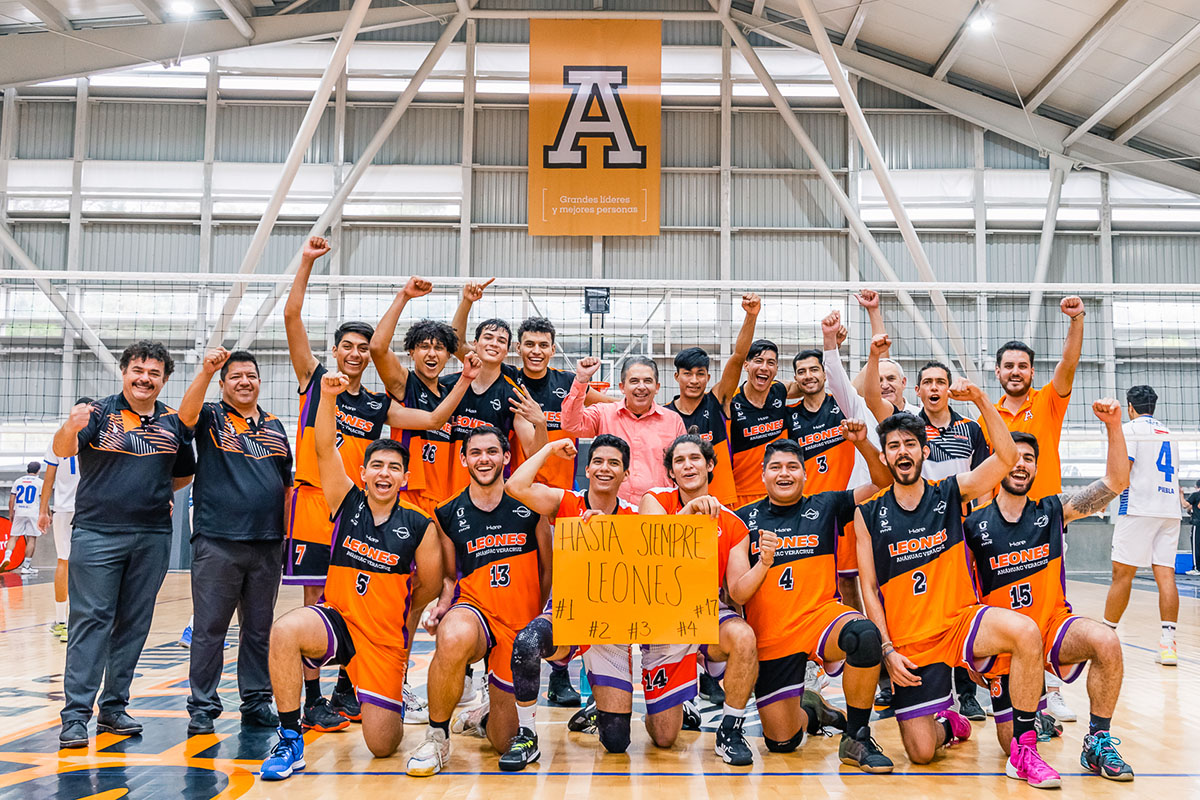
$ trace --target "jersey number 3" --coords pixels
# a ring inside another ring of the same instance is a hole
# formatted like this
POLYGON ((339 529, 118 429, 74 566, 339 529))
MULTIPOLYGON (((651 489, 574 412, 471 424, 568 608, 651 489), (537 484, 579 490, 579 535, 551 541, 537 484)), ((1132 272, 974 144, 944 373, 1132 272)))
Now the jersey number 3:
POLYGON ((490 587, 495 588, 507 587, 510 583, 509 564, 505 563, 491 565, 489 569, 490 579, 490 587))

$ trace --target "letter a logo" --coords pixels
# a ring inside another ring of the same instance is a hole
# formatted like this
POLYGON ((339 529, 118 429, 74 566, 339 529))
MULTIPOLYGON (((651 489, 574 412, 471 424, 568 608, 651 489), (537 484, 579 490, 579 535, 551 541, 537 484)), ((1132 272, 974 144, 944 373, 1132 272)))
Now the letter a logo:
POLYGON ((625 66, 563 66, 563 84, 572 88, 572 96, 564 113, 554 144, 543 147, 543 164, 545 168, 578 169, 587 167, 587 151, 580 141, 585 138, 599 138, 609 140, 603 151, 604 168, 646 169, 646 147, 637 145, 619 93, 619 87, 626 85, 627 75, 625 66))

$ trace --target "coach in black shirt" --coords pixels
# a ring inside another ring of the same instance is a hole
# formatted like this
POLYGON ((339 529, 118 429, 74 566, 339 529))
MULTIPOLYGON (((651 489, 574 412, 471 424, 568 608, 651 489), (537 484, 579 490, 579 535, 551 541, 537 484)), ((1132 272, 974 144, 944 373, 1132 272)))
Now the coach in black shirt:
POLYGON ((193 430, 198 462, 193 492, 192 561, 191 577, 194 617, 190 659, 189 736, 214 732, 213 721, 224 710, 217 692, 222 670, 224 642, 235 608, 239 613, 240 631, 237 671, 243 725, 276 728, 279 720, 270 707, 272 694, 268 668, 269 637, 282 566, 285 494, 291 482, 292 454, 282 421, 257 406, 261 385, 257 362, 251 352, 210 349, 180 404, 180 421, 193 430), (208 386, 219 369, 221 400, 212 404, 202 402, 208 386))
POLYGON ((127 347, 120 357, 123 391, 93 403, 76 405, 55 435, 52 447, 58 457, 78 456, 81 477, 77 492, 69 570, 70 630, 64 678, 65 706, 62 714, 61 747, 87 747, 87 726, 103 675, 104 689, 100 696, 96 731, 137 736, 143 727, 126 713, 134 670, 151 626, 156 597, 166 573, 171 545, 171 507, 174 491, 187 485, 194 468, 189 431, 173 410, 156 399, 173 370, 173 361, 164 344, 142 340, 127 347))

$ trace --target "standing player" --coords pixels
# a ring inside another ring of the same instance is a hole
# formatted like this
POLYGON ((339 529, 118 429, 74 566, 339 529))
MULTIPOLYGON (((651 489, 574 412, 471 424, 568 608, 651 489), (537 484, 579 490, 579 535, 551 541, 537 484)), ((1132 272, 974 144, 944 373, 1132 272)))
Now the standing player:
MULTIPOLYGON (((284 319, 291 362, 300 387, 300 414, 296 444, 295 483, 289 505, 288 536, 283 583, 304 585, 305 605, 314 605, 320 598, 329 564, 333 527, 322 490, 311 433, 322 397, 319 386, 327 370, 314 355, 302 315, 305 292, 315 260, 331 250, 326 239, 312 236, 303 248, 301 262, 284 308, 284 319)), ((362 377, 370 361, 369 345, 374 330, 365 322, 343 322, 334 333, 332 352, 339 372, 348 378, 349 387, 336 395, 337 447, 351 480, 358 476, 367 446, 381 437, 384 425, 415 430, 437 429, 446 423, 470 381, 465 374, 434 412, 404 408, 384 394, 370 391, 362 387, 362 377)), ((346 669, 341 669, 331 702, 321 695, 318 671, 310 669, 305 674, 305 703, 303 723, 306 729, 329 731, 344 728, 347 720, 358 720, 361 714, 346 669)))
MULTIPOLYGON (((553 458, 574 462, 576 451, 573 441, 560 440, 549 443, 514 471, 506 485, 508 493, 544 518, 551 519, 637 513, 634 508, 619 498, 617 492, 627 473, 630 462, 630 447, 624 440, 609 434, 600 434, 591 441, 586 472, 589 487, 585 490, 569 490, 534 481, 545 472, 546 462, 553 458)), ((519 730, 498 762, 504 771, 519 771, 540 757, 535 721, 537 698, 540 682, 540 664, 544 660, 564 668, 580 648, 554 645, 551 617, 552 600, 548 600, 541 614, 523 628, 514 641, 511 664, 519 730)))
POLYGON ((866 423, 860 420, 843 420, 843 437, 865 455, 871 471, 871 482, 852 491, 824 492, 805 496, 806 471, 802 448, 792 440, 780 440, 767 445, 762 473, 769 497, 738 509, 737 514, 749 528, 749 537, 731 550, 727 579, 732 600, 742 605, 757 640, 759 667, 755 696, 767 748, 772 752, 792 752, 823 725, 829 712, 818 692, 805 689, 805 666, 809 658, 820 661, 829 675, 842 674, 848 711, 839 752, 842 762, 869 772, 892 772, 893 765, 871 737, 869 726, 874 691, 879 678, 882 644, 878 629, 858 611, 842 603, 837 580, 838 543, 846 524, 853 521, 855 506, 893 481, 866 435, 866 423))
MULTIPOLYGON (((951 666, 961 664, 986 673, 999 654, 1011 653, 1010 689, 1014 707, 1014 740, 1005 774, 1039 788, 1058 787, 1062 779, 1038 756, 1035 720, 1042 683, 1042 642, 1036 623, 1019 613, 980 604, 968 562, 961 515, 963 503, 989 494, 1017 462, 1017 449, 1009 436, 992 436, 996 452, 976 469, 932 483, 920 477, 927 451, 924 423, 909 414, 896 414, 878 425, 884 459, 896 482, 856 510, 860 574, 867 614, 883 635, 883 655, 892 680, 895 712, 906 753, 913 764, 929 764, 939 748, 970 737, 971 724, 952 709, 951 666)), ((961 378, 951 388, 952 399, 972 401, 992 430, 1003 430, 1000 417, 980 388, 961 378)))
POLYGON ((730 450, 739 506, 761 499, 766 493, 762 480, 761 464, 765 447, 769 442, 786 436, 791 410, 787 405, 787 387, 776 380, 778 369, 778 346, 767 338, 753 341, 747 352, 745 367, 746 380, 726 402, 725 414, 729 424, 730 450))
POLYGON ((19 537, 24 540, 24 560, 19 572, 25 575, 35 574, 39 571, 32 567, 32 560, 36 547, 36 542, 41 533, 38 524, 38 519, 43 482, 39 475, 41 468, 41 461, 32 461, 27 464, 26 474, 15 480, 11 489, 8 506, 9 517, 11 521, 10 534, 3 557, 0 561, 0 572, 6 568, 19 537))
MULTIPOLYGON (((52 448, 48 450, 42 461, 47 467, 43 487, 50 487, 42 492, 38 526, 43 533, 52 526, 57 560, 54 581, 55 609, 55 621, 50 631, 66 643, 68 635, 68 583, 71 530, 74 516, 75 496, 79 481, 77 456, 60 457, 55 455, 52 448), (53 513, 49 510, 53 498, 53 513)), ((78 399, 77 404, 90 404, 93 399, 86 397, 78 399)))
POLYGON ((357 474, 364 488, 359 488, 351 478, 336 445, 336 396, 350 388, 351 380, 342 374, 325 374, 319 387, 324 401, 319 406, 312 435, 321 484, 328 507, 335 509, 333 539, 323 604, 293 610, 276 622, 271 633, 270 656, 271 681, 280 717, 279 740, 260 769, 263 780, 280 780, 305 767, 300 705, 301 661, 314 668, 333 662, 348 670, 361 702, 363 738, 374 756, 385 759, 397 750, 403 735, 403 684, 412 640, 404 609, 430 601, 441 588, 442 566, 437 530, 428 516, 398 498, 406 479, 408 453, 393 439, 379 439, 368 445, 357 474))
POLYGON ((437 611, 436 647, 428 678, 429 724, 425 740, 409 758, 407 772, 411 776, 428 777, 441 772, 450 753, 450 717, 462 693, 466 666, 485 658, 489 672, 489 709, 485 724, 487 738, 498 752, 505 753, 519 729, 511 668, 515 638, 544 608, 542 570, 550 568, 550 537, 538 538, 539 516, 505 490, 504 470, 509 461, 509 441, 504 432, 490 425, 470 429, 462 443, 461 460, 470 477, 469 486, 437 509, 436 519, 441 532, 446 579, 437 611))
MULTIPOLYGON (((1035 502, 1025 496, 1036 477, 1039 443, 1030 433, 1012 433, 1019 459, 1001 484, 993 502, 969 514, 964 524, 966 540, 976 566, 985 604, 1018 611, 1036 621, 1041 632, 1046 669, 1068 683, 1079 677, 1087 663, 1091 662, 1087 684, 1091 708, 1090 727, 1080 759, 1084 767, 1111 780, 1133 780, 1133 772, 1120 756, 1109 731, 1123 675, 1122 647, 1114 631, 1092 620, 1073 615, 1065 596, 1063 556, 1065 525, 1102 510, 1128 485, 1129 463, 1121 427, 1121 410, 1116 400, 1096 400, 1092 410, 1105 424, 1108 443, 1106 476, 1079 491, 1049 496, 1035 502)), ((1007 674, 992 678, 997 734, 1002 748, 1008 752, 1012 739, 1012 716, 1007 674)))
POLYGON ((1180 532, 1180 495, 1177 474, 1179 463, 1178 450, 1169 437, 1170 431, 1154 417, 1158 396, 1149 385, 1130 387, 1126 396, 1130 421, 1124 425, 1125 436, 1134 442, 1129 458, 1132 463, 1129 487, 1122 493, 1112 539, 1112 582, 1107 596, 1104 622, 1115 630, 1128 604, 1132 582, 1138 568, 1152 567, 1159 594, 1161 633, 1156 662, 1166 666, 1177 666, 1178 659, 1175 635, 1179 603, 1175 576, 1175 558, 1180 532))
MULTIPOLYGON (((728 765, 750 766, 754 755, 743 733, 745 710, 759 670, 754 632, 742 617, 722 602, 719 612, 719 642, 696 646, 643 646, 643 681, 648 712, 646 724, 657 747, 671 747, 683 723, 682 703, 696 697, 696 654, 702 656, 705 668, 715 680, 724 677, 725 703, 714 750, 728 765), (652 727, 651 716, 658 716, 652 727), (647 647, 653 648, 647 659, 647 647)), ((675 487, 647 491, 639 506, 639 514, 705 514, 717 520, 718 592, 727 592, 726 572, 730 553, 748 535, 745 523, 708 493, 716 457, 711 443, 692 433, 677 438, 664 452, 663 462, 675 487)), ((628 667, 613 676, 613 667, 619 664, 612 651, 603 647, 595 663, 602 666, 600 671, 628 684, 628 667)), ((589 673, 598 671, 589 662, 589 673)))
POLYGON ((710 489, 712 493, 722 504, 732 507, 737 502, 737 488, 732 469, 726 413, 727 403, 737 390, 739 378, 753 339, 758 314, 761 308, 761 300, 757 294, 749 293, 742 296, 742 306, 745 316, 729 359, 722 369, 722 375, 716 386, 709 390, 711 360, 707 352, 698 347, 690 347, 680 351, 674 358, 675 377, 680 393, 666 407, 681 415, 687 430, 697 430, 703 439, 712 443, 717 457, 717 461, 710 489))

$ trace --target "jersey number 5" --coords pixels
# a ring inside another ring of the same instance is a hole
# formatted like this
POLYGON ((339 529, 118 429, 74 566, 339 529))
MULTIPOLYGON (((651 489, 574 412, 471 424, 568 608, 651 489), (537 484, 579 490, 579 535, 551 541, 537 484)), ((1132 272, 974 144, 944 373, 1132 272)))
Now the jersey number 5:
POLYGON ((361 596, 365 595, 368 589, 370 579, 370 575, 361 572, 357 574, 356 583, 356 591, 361 596))
POLYGON ((490 581, 490 586, 493 588, 507 587, 510 583, 509 566, 506 562, 501 564, 494 564, 489 567, 490 581))

